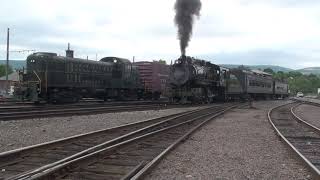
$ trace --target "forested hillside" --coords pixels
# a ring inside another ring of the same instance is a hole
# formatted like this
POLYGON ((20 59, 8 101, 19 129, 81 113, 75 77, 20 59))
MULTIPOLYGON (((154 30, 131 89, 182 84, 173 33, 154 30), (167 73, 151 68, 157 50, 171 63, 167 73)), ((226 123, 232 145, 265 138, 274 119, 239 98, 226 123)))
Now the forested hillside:
POLYGON ((295 95, 298 92, 302 92, 305 94, 317 94, 318 90, 318 88, 320 88, 320 77, 314 74, 305 75, 300 72, 293 71, 291 72, 284 72, 280 71, 278 72, 274 72, 270 69, 266 69, 263 71, 273 74, 273 77, 276 78, 284 80, 288 80, 289 86, 291 93, 295 95))
MULTIPOLYGON (((16 70, 14 69, 21 69, 26 66, 26 61, 22 60, 11 60, 10 59, 9 64, 12 68, 12 69, 16 70)), ((0 60, 0 64, 6 65, 4 64, 6 64, 6 60, 0 60)))

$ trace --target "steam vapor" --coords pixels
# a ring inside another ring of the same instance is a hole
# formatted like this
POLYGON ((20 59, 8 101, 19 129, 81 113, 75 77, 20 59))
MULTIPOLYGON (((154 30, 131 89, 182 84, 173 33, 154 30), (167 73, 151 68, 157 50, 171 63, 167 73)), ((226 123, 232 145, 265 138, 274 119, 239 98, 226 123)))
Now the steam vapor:
POLYGON ((186 54, 186 49, 188 46, 190 39, 192 35, 193 26, 194 18, 196 17, 200 17, 201 4, 201 0, 176 0, 175 6, 174 8, 176 12, 175 21, 175 23, 178 29, 178 39, 180 40, 180 44, 181 54, 184 55, 186 54))

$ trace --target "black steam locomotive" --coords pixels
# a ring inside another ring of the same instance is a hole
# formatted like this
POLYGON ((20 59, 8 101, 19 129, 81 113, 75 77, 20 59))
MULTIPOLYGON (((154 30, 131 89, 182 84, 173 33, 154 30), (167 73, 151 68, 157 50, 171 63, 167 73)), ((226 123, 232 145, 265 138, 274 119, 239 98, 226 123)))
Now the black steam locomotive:
POLYGON ((84 97, 89 97, 100 98, 105 100, 112 99, 138 99, 143 98, 144 93, 144 89, 139 77, 137 67, 132 64, 129 60, 115 57, 108 57, 104 58, 99 61, 94 61, 62 56, 58 56, 54 53, 46 53, 38 52, 27 57, 27 65, 26 72, 21 72, 20 77, 21 83, 15 88, 15 96, 21 99, 36 102, 43 100, 50 102, 75 102, 84 97))
POLYGON ((244 99, 255 98, 282 98, 288 96, 289 91, 287 82, 273 79, 271 75, 263 72, 253 71, 241 69, 229 69, 201 60, 195 59, 191 57, 182 56, 173 64, 170 71, 170 75, 171 95, 173 101, 184 102, 210 102, 214 100, 244 99))
POLYGON ((205 61, 192 58, 193 57, 181 56, 172 66, 170 72, 170 80, 172 96, 171 96, 173 101, 192 101, 207 102, 211 101, 215 98, 219 97, 223 97, 226 85, 225 83, 226 70, 217 65, 205 61))

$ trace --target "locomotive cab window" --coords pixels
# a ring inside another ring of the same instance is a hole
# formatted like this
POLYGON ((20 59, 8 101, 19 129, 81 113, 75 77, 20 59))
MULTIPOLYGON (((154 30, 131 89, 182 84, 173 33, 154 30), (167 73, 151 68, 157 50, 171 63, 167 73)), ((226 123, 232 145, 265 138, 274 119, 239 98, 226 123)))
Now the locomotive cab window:
POLYGON ((227 74, 226 70, 223 70, 223 77, 226 78, 227 78, 227 74))

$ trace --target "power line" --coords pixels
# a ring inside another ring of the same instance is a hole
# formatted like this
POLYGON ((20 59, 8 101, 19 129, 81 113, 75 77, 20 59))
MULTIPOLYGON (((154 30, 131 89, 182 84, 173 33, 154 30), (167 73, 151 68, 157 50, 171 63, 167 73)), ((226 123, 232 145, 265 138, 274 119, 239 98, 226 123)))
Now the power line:
POLYGON ((13 50, 8 52, 19 53, 23 53, 27 52, 27 53, 31 52, 35 52, 37 50, 13 50))

